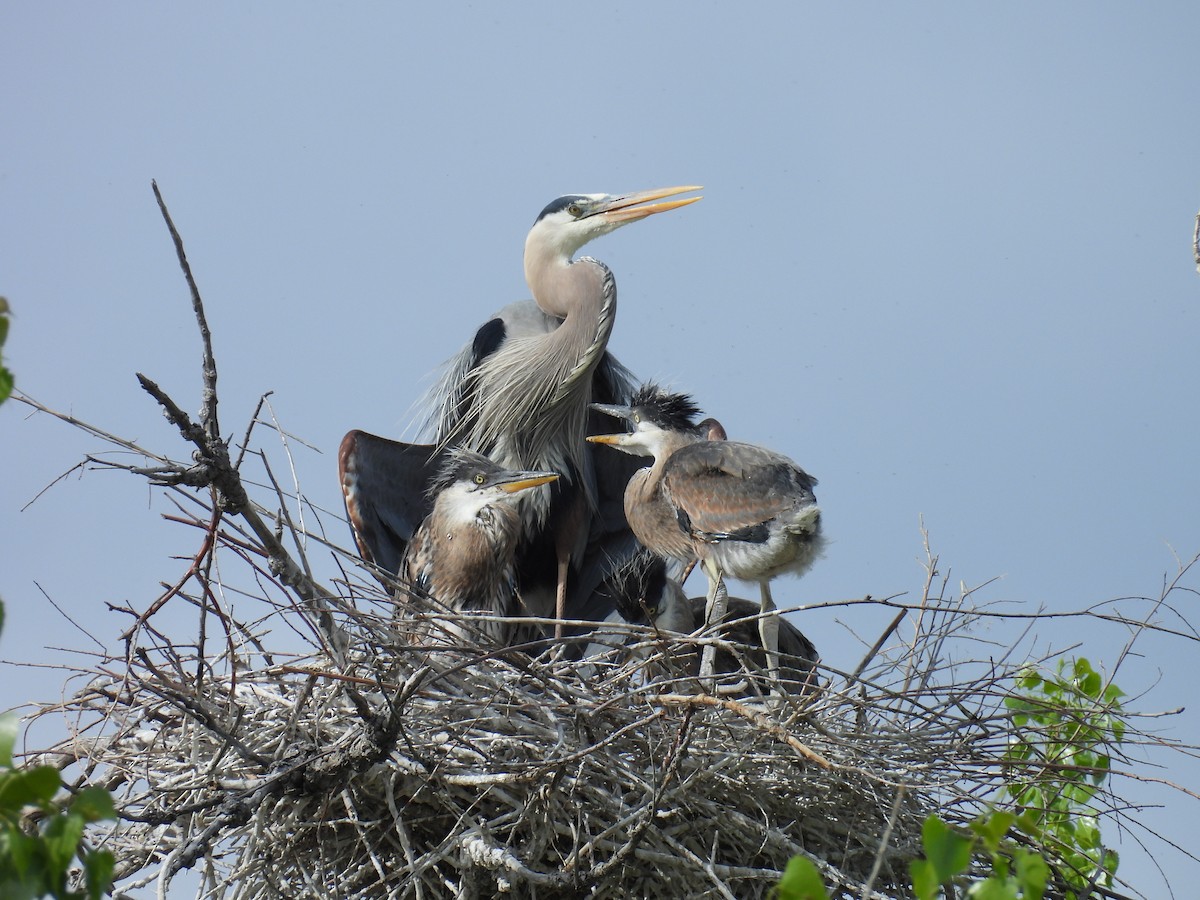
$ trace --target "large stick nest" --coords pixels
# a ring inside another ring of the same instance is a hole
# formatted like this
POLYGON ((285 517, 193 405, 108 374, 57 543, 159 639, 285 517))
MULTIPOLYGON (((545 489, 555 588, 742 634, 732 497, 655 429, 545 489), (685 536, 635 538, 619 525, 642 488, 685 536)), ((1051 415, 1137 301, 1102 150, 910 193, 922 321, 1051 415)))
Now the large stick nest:
MULTIPOLYGON (((580 662, 512 650, 415 647, 390 615, 359 612, 338 617, 347 650, 284 658, 265 649, 268 637, 221 615, 227 630, 204 657, 143 623, 130 635, 128 656, 109 662, 70 706, 99 736, 76 736, 71 758, 86 759, 93 778, 118 789, 125 818, 104 839, 127 873, 148 869, 159 880, 198 863, 221 897, 486 896, 507 891, 523 896, 763 895, 795 853, 816 860, 830 881, 860 894, 868 880, 890 896, 902 895, 907 863, 917 852, 921 817, 940 803, 935 797, 1001 751, 977 716, 979 700, 962 707, 945 692, 855 679, 853 691, 829 689, 813 702, 793 700, 780 709, 696 693, 688 677, 646 677, 665 668, 663 638, 636 627, 609 636, 614 644, 634 640, 636 651, 617 646, 580 662)), ((361 585, 342 599, 346 609, 385 605, 386 599, 361 585)), ((180 595, 209 615, 216 612, 205 595, 180 595)), ((276 615, 307 626, 307 614, 295 606, 276 615)), ((884 662, 882 668, 903 679, 905 669, 884 662)), ((245 540, 222 531, 223 546, 245 540)))
POLYGON ((72 736, 45 756, 76 770, 74 785, 101 784, 115 791, 122 818, 90 835, 115 853, 124 891, 155 883, 161 892, 185 869, 202 873, 198 895, 206 898, 576 896, 764 896, 797 853, 814 861, 837 897, 908 897, 908 862, 919 855, 921 821, 933 810, 953 824, 969 821, 1004 782, 1003 756, 1011 729, 1002 699, 1020 660, 952 663, 953 645, 983 615, 967 593, 949 596, 931 554, 924 595, 912 605, 874 600, 899 612, 853 673, 822 667, 823 692, 777 705, 706 694, 672 662, 680 644, 643 627, 610 627, 592 638, 600 649, 580 662, 566 645, 513 648, 421 646, 362 560, 326 541, 318 513, 279 488, 264 453, 247 456, 264 471, 256 504, 216 425, 216 373, 201 302, 169 216, 205 343, 203 414, 196 424, 150 380, 141 380, 197 452, 186 465, 60 415, 148 463, 140 467, 92 458, 94 464, 131 470, 164 486, 201 545, 186 572, 146 609, 132 609, 121 652, 87 669, 86 687, 52 713, 70 715, 72 736), (316 545, 342 568, 327 589, 312 572, 316 545), (909 641, 898 644, 896 627, 906 615, 909 641))

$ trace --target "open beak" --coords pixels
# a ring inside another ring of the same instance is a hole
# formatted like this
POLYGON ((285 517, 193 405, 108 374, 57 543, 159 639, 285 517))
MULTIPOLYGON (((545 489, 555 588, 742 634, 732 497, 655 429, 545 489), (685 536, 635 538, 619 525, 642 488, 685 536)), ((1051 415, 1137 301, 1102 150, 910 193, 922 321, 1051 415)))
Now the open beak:
MULTIPOLYGON (((632 407, 627 406, 592 403, 589 407, 596 411, 622 421, 631 422, 633 413, 632 407)), ((615 446, 621 446, 630 435, 627 433, 586 436, 586 440, 590 442, 615 446)))
POLYGON ((516 493, 552 482, 559 478, 558 473, 520 472, 513 475, 511 479, 497 483, 496 487, 508 493, 516 493))
POLYGON ((622 224, 662 212, 682 207, 698 201, 703 198, 698 196, 656 203, 650 202, 688 192, 700 190, 701 186, 680 186, 639 192, 614 197, 595 209, 591 214, 602 216, 605 221, 622 224))
POLYGON ((632 409, 627 406, 592 403, 590 408, 611 417, 627 421, 630 420, 632 409))

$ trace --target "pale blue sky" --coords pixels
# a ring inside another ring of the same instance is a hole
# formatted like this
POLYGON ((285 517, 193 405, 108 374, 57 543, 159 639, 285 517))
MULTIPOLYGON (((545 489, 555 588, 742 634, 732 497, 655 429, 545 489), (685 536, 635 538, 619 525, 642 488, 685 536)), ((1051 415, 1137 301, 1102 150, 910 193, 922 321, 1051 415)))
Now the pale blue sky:
MULTIPOLYGON (((818 477, 831 549, 806 578, 778 586, 780 602, 799 604, 920 590, 921 515, 944 565, 970 586, 1001 575, 980 597, 1066 611, 1124 595, 1157 595, 1165 575, 1200 551, 1197 391, 1200 284, 1189 246, 1200 195, 1200 110, 1195 99, 1200 6, 1179 4, 761 5, 752 13, 724 4, 493 4, 195 7, 7 4, 0 13, 0 289, 16 311, 6 356, 24 392, 157 450, 186 453, 132 375, 142 370, 190 408, 197 404, 199 351, 186 293, 148 184, 155 177, 184 236, 214 329, 225 430, 240 435, 260 393, 269 390, 284 425, 325 453, 299 453, 300 484, 316 504, 340 510, 334 449, 349 427, 400 435, 432 372, 494 308, 525 295, 520 248, 536 213, 557 194, 705 184, 703 203, 629 227, 588 247, 617 273, 621 304, 611 349, 637 373, 688 390, 737 437, 781 449, 818 477)), ((128 477, 96 473, 61 484, 24 513, 21 506, 98 443, 9 403, 0 413, 0 523, 5 551, 0 586, 9 614, 0 657, 56 663, 87 641, 47 607, 34 582, 111 647, 123 622, 105 611, 105 600, 144 604, 194 550, 193 534, 161 522, 162 499, 128 477)), ((1196 644, 1151 639, 1117 679, 1147 712, 1190 705, 1196 644)), ((1123 633, 1063 622, 1041 628, 1039 649, 1071 647, 1100 664, 1117 656, 1123 633)), ((832 665, 852 668, 863 651, 829 612, 796 617, 832 665)), ((1171 808, 1145 818, 1179 842, 1191 844, 1196 801, 1128 784, 1126 794, 1171 808)), ((58 671, 5 669, 0 706, 61 693, 58 671)), ((1122 872, 1154 897, 1164 891, 1144 856, 1126 840, 1122 872)), ((1200 867, 1159 846, 1154 851, 1184 897, 1200 867)), ((1173 738, 1200 744, 1200 710, 1158 723, 1173 738)), ((853 611, 839 617, 870 642, 889 616, 853 611)), ((1162 756, 1163 777, 1200 789, 1198 769, 1162 756)))

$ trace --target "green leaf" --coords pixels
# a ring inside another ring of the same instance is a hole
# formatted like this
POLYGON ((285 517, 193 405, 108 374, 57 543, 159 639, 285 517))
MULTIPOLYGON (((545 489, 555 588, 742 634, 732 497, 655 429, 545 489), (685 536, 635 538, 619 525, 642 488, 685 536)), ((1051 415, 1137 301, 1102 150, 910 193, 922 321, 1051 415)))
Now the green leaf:
POLYGON ((922 831, 924 853, 932 865, 939 882, 944 882, 965 871, 970 863, 972 846, 972 841, 956 832, 938 818, 931 815, 925 820, 922 831))
POLYGON ((1076 821, 1074 831, 1074 841, 1077 846, 1083 849, 1095 849, 1101 847, 1101 839, 1100 830, 1094 818, 1088 817, 1081 817, 1076 821))
POLYGON ((54 817, 44 831, 43 839, 51 871, 56 874, 66 872, 77 853, 85 823, 82 816, 72 813, 67 813, 54 817))
POLYGON ((1079 807, 1085 806, 1088 802, 1096 793, 1096 788, 1086 784, 1064 786, 1061 796, 1069 801, 1072 806, 1079 807))
POLYGON ((19 718, 14 714, 8 713, 0 716, 0 767, 11 768, 13 763, 12 754, 19 728, 19 718))
POLYGON ((116 818, 116 812, 111 793, 103 788, 93 786, 84 789, 79 792, 71 803, 71 811, 82 816, 87 823, 116 818))
POLYGON ((1016 878, 1022 889, 1024 900, 1040 900, 1043 896, 1049 880, 1049 867, 1045 860, 1038 854, 1030 851, 1018 850, 1015 855, 1016 878))
POLYGON ((968 890, 968 897, 972 900, 1020 900, 1016 884, 1008 880, 994 875, 985 880, 977 882, 968 890))
POLYGON ((60 775, 57 769, 46 765, 29 769, 9 770, 0 772, 0 810, 18 810, 27 805, 45 806, 51 801, 61 785, 60 775))
POLYGON ((2 403, 10 397, 14 386, 14 378, 11 372, 6 368, 0 365, 0 403, 2 403))
POLYGON ((910 871, 914 892, 918 900, 935 900, 940 884, 933 866, 928 860, 921 859, 910 861, 910 871))
POLYGON ((1119 718, 1114 718, 1109 727, 1114 741, 1118 743, 1122 742, 1124 737, 1126 727, 1124 721, 1119 718))
POLYGON ((1041 815, 1047 805, 1044 793, 1040 787, 1034 786, 1029 786, 1020 792, 1018 802, 1022 805, 1030 808, 1030 812, 1034 815, 1041 815))
POLYGON ((970 824, 972 831, 981 838, 986 849, 990 852, 994 852, 998 849, 1000 842, 1007 833, 1016 819, 1016 814, 1009 812, 996 811, 987 817, 980 817, 970 824))
POLYGON ((89 900, 102 900, 103 895, 110 892, 113 884, 113 875, 115 868, 115 860, 112 854, 106 850, 90 852, 85 861, 85 869, 86 889, 89 900))
POLYGON ((40 883, 33 880, 18 879, 7 879, 0 875, 0 896, 8 900, 37 900, 42 894, 40 883))
POLYGON ((3 866, 3 870, 11 873, 19 878, 24 879, 29 872, 30 865, 36 853, 37 841, 21 832, 18 826, 14 824, 4 829, 0 834, 0 862, 3 866))
POLYGON ((1035 839, 1040 839, 1042 834, 1040 818, 1033 811, 1026 811, 1018 816, 1016 824, 1018 829, 1023 833, 1035 839))
POLYGON ((801 856, 795 856, 790 859, 776 890, 777 900, 828 900, 828 893, 818 870, 810 860, 801 856))

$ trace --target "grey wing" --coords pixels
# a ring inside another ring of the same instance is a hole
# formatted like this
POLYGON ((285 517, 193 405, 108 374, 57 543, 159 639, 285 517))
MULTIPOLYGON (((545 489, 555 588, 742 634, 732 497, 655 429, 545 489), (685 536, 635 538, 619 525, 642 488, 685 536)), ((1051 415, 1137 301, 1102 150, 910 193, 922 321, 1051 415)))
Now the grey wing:
POLYGON ((339 449, 339 473, 348 516, 359 552, 363 559, 392 574, 399 572, 408 544, 433 506, 426 495, 427 487, 441 460, 441 456, 432 445, 404 443, 355 430, 345 436, 339 449))
POLYGON ((742 540, 759 541, 766 539, 759 526, 799 506, 815 504, 813 488, 818 482, 785 457, 755 445, 724 441, 703 441, 685 446, 674 453, 664 468, 663 489, 686 528, 694 533, 742 540))
POLYGON ((470 342, 443 364, 442 373, 426 397, 426 421, 423 431, 432 443, 440 445, 455 442, 455 438, 468 430, 474 411, 472 382, 467 376, 487 357, 494 353, 507 339, 549 333, 556 329, 562 320, 544 313, 532 299, 510 303, 498 311, 479 327, 470 342))
MULTIPOLYGON (((638 546, 628 529, 623 510, 624 490, 631 473, 646 462, 622 453, 600 452, 588 444, 587 457, 591 470, 580 475, 593 483, 597 506, 584 555, 570 581, 567 617, 601 622, 615 608, 612 600, 601 588, 603 581, 632 555, 638 546)), ((426 434, 436 446, 454 442, 456 436, 469 431, 474 415, 473 381, 467 376, 508 340, 548 333, 558 328, 563 320, 545 313, 533 300, 521 300, 503 307, 478 328, 472 340, 444 365, 441 377, 428 396, 426 434)), ((638 383, 630 371, 606 351, 593 376, 593 402, 628 405, 638 383)), ((614 430, 624 424, 594 411, 591 434, 614 430)))
MULTIPOLYGON (((499 310, 480 326, 470 342, 443 364, 442 373, 426 398, 426 422, 423 430, 431 442, 437 444, 453 442, 454 436, 463 432, 472 415, 473 405, 469 375, 486 358, 497 351, 507 340, 534 336, 554 332, 562 323, 562 319, 547 314, 532 300, 522 300, 511 303, 499 310)), ((594 402, 613 404, 627 404, 638 383, 631 372, 606 351, 594 375, 594 402)))

